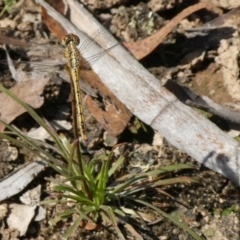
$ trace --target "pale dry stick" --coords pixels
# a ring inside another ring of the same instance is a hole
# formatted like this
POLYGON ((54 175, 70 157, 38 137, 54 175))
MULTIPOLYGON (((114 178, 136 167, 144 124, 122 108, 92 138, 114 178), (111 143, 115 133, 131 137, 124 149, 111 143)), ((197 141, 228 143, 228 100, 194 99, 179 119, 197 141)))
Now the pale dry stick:
POLYGON ((0 181, 0 190, 1 192, 0 197, 0 201, 3 201, 17 194, 23 190, 35 177, 36 176, 45 169, 46 165, 47 164, 38 157, 38 160, 35 161, 30 163, 25 164, 18 168, 2 179, 0 181))
POLYGON ((62 40, 62 45, 65 49, 65 56, 67 60, 67 67, 70 74, 73 87, 73 90, 75 97, 77 117, 77 124, 79 128, 81 136, 83 141, 86 142, 87 138, 85 127, 84 116, 83 112, 82 99, 79 80, 80 80, 81 67, 82 57, 80 52, 77 47, 80 43, 80 39, 76 35, 72 34, 71 34, 66 35, 62 40))

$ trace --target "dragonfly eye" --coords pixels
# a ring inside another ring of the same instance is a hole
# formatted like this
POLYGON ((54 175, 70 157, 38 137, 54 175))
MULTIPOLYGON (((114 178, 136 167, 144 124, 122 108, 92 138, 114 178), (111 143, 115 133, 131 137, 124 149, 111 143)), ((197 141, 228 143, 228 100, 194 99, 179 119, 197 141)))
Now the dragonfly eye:
POLYGON ((79 37, 77 35, 71 34, 66 35, 62 40, 61 43, 63 47, 66 47, 69 43, 74 42, 75 45, 79 45, 80 41, 79 37))

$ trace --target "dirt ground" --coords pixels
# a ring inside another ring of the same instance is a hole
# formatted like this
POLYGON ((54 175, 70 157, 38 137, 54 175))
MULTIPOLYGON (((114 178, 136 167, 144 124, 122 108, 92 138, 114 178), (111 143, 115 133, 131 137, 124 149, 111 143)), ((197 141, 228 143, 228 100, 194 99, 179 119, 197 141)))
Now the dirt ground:
MULTIPOLYGON (((189 156, 170 145, 161 135, 132 116, 126 114, 128 118, 124 131, 117 136, 113 136, 105 131, 101 124, 94 117, 91 109, 84 107, 84 113, 86 120, 87 130, 91 139, 90 150, 96 152, 104 148, 109 149, 117 143, 125 142, 128 153, 125 173, 151 165, 166 165, 178 163, 185 163, 193 165, 195 169, 177 173, 180 175, 197 177, 201 184, 178 184, 171 186, 163 187, 162 190, 170 194, 173 198, 164 195, 156 196, 153 190, 145 194, 163 210, 176 216, 200 235, 202 239, 213 240, 235 240, 240 239, 240 188, 224 177, 201 165, 189 156)), ((238 1, 229 1, 228 5, 223 1, 211 0, 215 7, 210 10, 204 9, 193 13, 178 23, 159 46, 140 61, 155 76, 171 91, 172 84, 176 84, 186 91, 190 96, 206 96, 222 106, 228 107, 239 112, 240 92, 240 77, 239 62, 240 40, 239 36, 240 26, 240 15, 235 13, 224 19, 224 15, 232 9, 239 7, 238 1), (219 28, 224 26, 223 21, 230 21, 235 29, 226 26, 224 30, 219 28)), ((84 0, 83 3, 100 21, 105 22, 110 32, 121 42, 136 41, 150 36, 158 31, 179 13, 199 1, 166 1, 162 0, 140 1, 114 1, 84 0)), ((65 130, 58 129, 72 139, 71 126, 70 86, 68 82, 57 82, 53 75, 50 81, 39 87, 43 92, 43 104, 36 100, 36 106, 48 121, 62 118, 65 130)), ((20 37, 29 37, 42 31, 55 45, 57 41, 48 30, 45 23, 41 21, 42 11, 33 1, 26 1, 16 6, 11 14, 5 13, 0 20, 1 26, 10 28, 16 31, 21 30, 20 37)), ((64 223, 54 228, 50 227, 48 223, 55 213, 66 207, 59 205, 46 208, 45 218, 40 221, 31 221, 25 236, 21 236, 18 230, 9 227, 6 221, 7 213, 1 220, 0 239, 61 239, 62 233, 66 230, 68 223, 64 223)), ((6 141, 0 141, 0 178, 5 178, 20 166, 34 160, 34 156, 24 149, 15 146, 6 141)), ((192 239, 188 234, 161 216, 157 216, 158 221, 148 224, 147 229, 137 228, 138 233, 145 239, 180 239, 192 239)), ((45 178, 51 176, 59 177, 53 170, 47 169, 40 174, 20 193, 10 198, 0 206, 20 203, 19 197, 29 190, 41 185, 40 194, 41 201, 48 195, 49 185, 45 178)), ((231 121, 213 113, 210 106, 202 113, 233 138, 239 139, 239 128, 233 126, 231 121)), ((111 228, 98 231, 88 231, 80 227, 70 239, 117 239, 111 228)), ((37 128, 35 123, 27 113, 19 113, 10 120, 24 132, 34 132, 37 128)), ((6 65, 0 64, 0 81, 5 87, 10 88, 18 84, 10 73, 6 65)), ((25 58, 10 49, 9 53, 14 60, 25 58)), ((125 238, 134 239, 131 231, 127 230, 122 226, 125 238)), ((24 98, 31 86, 24 86, 19 90, 24 98)), ((6 52, 1 48, 0 53, 1 60, 6 60, 6 52)), ((190 98, 192 106, 201 109, 199 103, 190 98)), ((97 99, 103 104, 104 99, 97 99)), ((33 133, 41 136, 42 132, 33 133)), ((3 110, 8 112, 8 106, 3 110)), ((151 210, 150 214, 155 215, 151 210)))

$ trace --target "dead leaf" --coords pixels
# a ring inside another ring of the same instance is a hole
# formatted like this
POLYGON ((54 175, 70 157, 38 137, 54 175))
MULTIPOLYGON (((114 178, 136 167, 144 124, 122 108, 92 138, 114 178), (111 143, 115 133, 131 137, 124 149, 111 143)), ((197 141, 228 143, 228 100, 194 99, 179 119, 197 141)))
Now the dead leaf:
POLYGON ((141 235, 135 230, 131 224, 125 224, 124 226, 132 235, 133 236, 136 238, 134 239, 141 240, 143 239, 141 235))
MULTIPOLYGON (((42 13, 43 21, 44 21, 48 28, 58 39, 62 39, 67 34, 66 30, 62 27, 62 25, 53 18, 50 16, 48 14, 45 8, 42 7, 42 13)), ((62 1, 48 0, 47 2, 53 7, 60 13, 63 15, 65 15, 67 11, 67 6, 69 6, 62 1)))
MULTIPOLYGON (((38 108, 42 106, 44 98, 40 96, 43 91, 44 87, 49 80, 49 79, 46 78, 34 81, 28 81, 20 83, 16 85, 12 88, 10 90, 13 94, 17 95, 20 99, 28 104, 33 108, 38 108)), ((0 93, 0 118, 8 124, 14 120, 17 117, 26 111, 23 107, 10 97, 3 93, 0 93)), ((0 124, 0 131, 3 131, 5 127, 4 126, 0 124)))
POLYGON ((7 219, 7 223, 10 229, 11 228, 19 230, 21 236, 25 235, 31 222, 35 214, 35 210, 37 206, 28 206, 20 204, 14 204, 14 203, 9 205, 10 211, 10 213, 7 219))
POLYGON ((82 221, 78 224, 86 230, 90 230, 88 231, 100 229, 101 226, 100 225, 93 222, 87 221, 89 222, 82 221))
POLYGON ((123 43, 125 47, 129 50, 134 57, 138 60, 142 59, 151 53, 155 48, 161 44, 166 37, 172 30, 173 28, 177 26, 181 20, 185 18, 191 14, 201 9, 206 8, 212 7, 212 3, 202 2, 198 3, 189 7, 185 9, 176 16, 169 22, 156 33, 144 39, 135 42, 123 43))
POLYGON ((38 206, 37 212, 34 218, 34 221, 39 222, 37 221, 41 221, 45 219, 46 219, 46 215, 47 213, 45 209, 41 206, 38 206))
POLYGON ((117 99, 99 79, 95 73, 91 71, 88 71, 84 76, 84 78, 87 83, 94 88, 98 89, 104 97, 105 98, 109 99, 109 104, 104 106, 104 109, 100 107, 98 101, 88 96, 86 99, 86 103, 89 109, 94 117, 103 127, 105 129, 113 136, 117 136, 122 133, 122 132, 126 127, 129 121, 132 116, 131 112, 117 99))
POLYGON ((24 204, 29 206, 33 206, 38 205, 40 201, 41 191, 41 185, 38 185, 38 186, 34 188, 29 190, 22 195, 20 197, 20 201, 24 204))
POLYGON ((138 211, 136 212, 142 217, 144 221, 149 222, 153 222, 157 219, 156 218, 153 214, 149 213, 146 213, 138 211))
POLYGON ((3 217, 6 217, 8 212, 8 207, 6 203, 2 203, 0 206, 0 219, 1 221, 5 218, 3 217))

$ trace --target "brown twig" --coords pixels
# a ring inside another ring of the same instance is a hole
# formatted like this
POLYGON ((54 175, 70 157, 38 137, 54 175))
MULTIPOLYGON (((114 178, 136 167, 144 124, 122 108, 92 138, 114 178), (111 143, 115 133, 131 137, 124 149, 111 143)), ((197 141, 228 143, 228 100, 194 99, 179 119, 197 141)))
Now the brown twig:
POLYGON ((173 29, 173 28, 177 26, 181 20, 185 18, 191 14, 201 9, 210 7, 213 5, 210 3, 204 2, 200 2, 185 9, 176 16, 169 22, 156 33, 152 35, 147 38, 134 42, 124 43, 124 45, 131 53, 135 58, 139 60, 143 58, 152 52, 155 48, 161 44, 166 37, 173 29))

